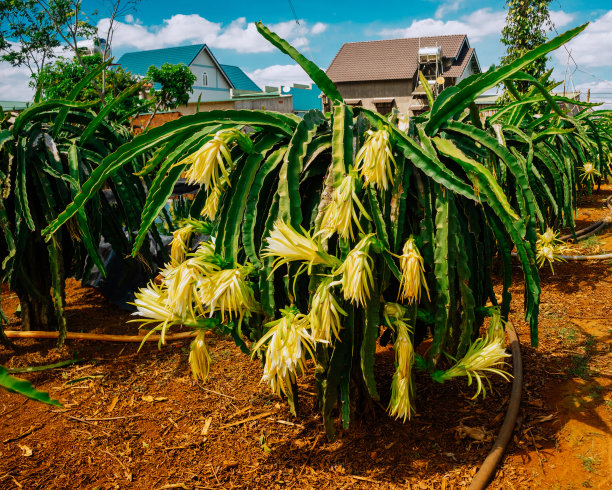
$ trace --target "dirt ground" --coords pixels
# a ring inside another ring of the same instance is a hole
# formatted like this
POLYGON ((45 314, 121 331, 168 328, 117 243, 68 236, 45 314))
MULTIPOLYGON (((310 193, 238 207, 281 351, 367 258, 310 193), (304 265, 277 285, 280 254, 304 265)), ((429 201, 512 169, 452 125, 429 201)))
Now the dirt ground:
MULTIPOLYGON (((349 431, 339 429, 336 442, 327 442, 317 408, 312 373, 300 381, 301 405, 297 419, 290 415, 287 405, 260 383, 261 365, 240 352, 231 340, 209 336, 214 365, 207 385, 197 385, 190 376, 187 361, 189 341, 174 342, 158 350, 156 345, 123 344, 70 341, 59 351, 50 340, 19 340, 17 351, 0 347, 0 363, 8 368, 43 365, 78 357, 82 362, 64 368, 20 375, 61 401, 63 408, 51 407, 0 391, 0 488, 90 489, 321 488, 387 488, 446 489, 466 487, 489 450, 502 422, 510 394, 510 384, 493 378, 493 390, 485 399, 471 400, 474 390, 463 380, 436 386, 425 376, 416 376, 417 417, 403 425, 384 414, 393 368, 393 351, 379 347, 376 364, 382 403, 371 416, 355 422, 349 431)), ((539 488, 548 489, 611 488, 612 352, 612 262, 581 262, 556 264, 554 275, 542 268, 542 294, 539 348, 530 348, 527 324, 523 323, 522 275, 517 265, 511 315, 522 342, 525 382, 518 426, 490 488, 539 488)), ((69 281, 67 317, 69 331, 126 334, 136 334, 137 328, 126 313, 106 303, 95 289, 82 287, 75 281, 69 281)), ((582 202, 578 216, 581 227, 607 214, 602 203, 612 190, 609 186, 582 202)), ((576 246, 576 253, 612 251, 611 228, 607 232, 576 246)), ((16 297, 2 287, 2 306, 11 321, 10 329, 20 329, 16 297)))

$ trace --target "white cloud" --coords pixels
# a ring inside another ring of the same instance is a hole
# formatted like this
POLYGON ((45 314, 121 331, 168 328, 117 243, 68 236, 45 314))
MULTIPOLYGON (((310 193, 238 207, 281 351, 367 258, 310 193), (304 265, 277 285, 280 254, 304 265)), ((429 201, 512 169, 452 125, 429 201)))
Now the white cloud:
POLYGON ((274 65, 252 71, 247 74, 256 84, 262 88, 267 85, 277 87, 283 85, 292 85, 293 83, 310 84, 312 81, 299 65, 294 64, 290 65, 274 65))
MULTIPOLYGON (((269 52, 275 49, 272 45, 261 36, 253 23, 247 23, 245 18, 243 17, 234 20, 225 28, 221 34, 210 40, 207 44, 213 47, 228 49, 232 49, 236 51, 246 53, 269 52)), ((290 23, 283 23, 277 26, 278 31, 275 31, 282 37, 287 36, 289 30, 285 24, 290 23), (284 31, 282 35, 280 31, 284 31)))
POLYGON ((125 22, 128 23, 134 23, 135 20, 133 15, 131 14, 127 14, 125 17, 125 22))
MULTIPOLYGON (((118 48, 129 47, 141 50, 160 48, 171 45, 202 42, 206 43, 216 38, 221 28, 220 24, 215 24, 197 15, 189 15, 177 14, 168 19, 164 20, 164 24, 153 31, 137 22, 125 23, 116 21, 114 26, 113 47, 118 48)), ((102 19, 98 24, 99 32, 104 33, 108 31, 109 19, 102 19)))
MULTIPOLYGON (((147 31, 145 27, 134 23, 130 24, 118 22, 116 20, 112 42, 112 46, 115 47, 129 46, 138 49, 148 49, 155 41, 155 35, 147 31)), ((105 36, 108 31, 108 19, 102 19, 98 24, 98 31, 101 36, 105 36)))
POLYGON ((392 29, 383 29, 379 34, 385 37, 418 37, 457 34, 467 34, 471 41, 478 41, 487 36, 493 34, 500 35, 502 29, 505 23, 505 11, 493 11, 489 8, 484 8, 475 11, 468 15, 462 17, 458 20, 443 21, 438 19, 429 18, 421 20, 414 20, 408 28, 392 29))
MULTIPOLYGON (((407 28, 391 29, 383 29, 379 35, 386 37, 417 37, 459 34, 467 34, 470 41, 477 42, 488 36, 493 35, 500 37, 506 20, 506 12, 502 10, 496 11, 486 8, 479 9, 469 14, 461 16, 458 20, 444 21, 440 18, 448 13, 456 11, 461 7, 463 0, 451 0, 441 5, 437 10, 434 18, 430 18, 413 21, 407 28)), ((557 27, 563 27, 573 20, 574 16, 562 11, 551 11, 551 19, 557 27)))
MULTIPOLYGON (((612 67, 612 9, 593 22, 591 22, 583 32, 566 45, 567 50, 571 50, 572 56, 580 67, 612 67)), ((560 63, 565 63, 567 59, 567 51, 562 48, 554 52, 555 56, 560 63)))
POLYGON ((320 34, 327 30, 328 25, 321 22, 316 22, 313 26, 311 30, 311 33, 315 35, 320 34))
MULTIPOLYGON (((116 22, 116 28, 113 39, 113 48, 118 49, 132 48, 140 50, 153 49, 186 44, 205 43, 214 48, 230 49, 243 53, 250 53, 271 52, 276 49, 260 35, 253 23, 248 23, 244 17, 237 18, 227 25, 210 21, 196 14, 189 15, 177 14, 164 20, 162 26, 144 26, 132 17, 125 16, 125 22, 116 22)), ((267 26, 274 32, 298 48, 308 45, 306 34, 318 35, 324 32, 328 25, 317 21, 311 28, 303 19, 298 26, 295 21, 282 22, 267 26)), ((109 19, 105 18, 98 23, 99 32, 107 32, 109 19)))
MULTIPOLYGON (((31 78, 30 70, 26 66, 14 67, 8 62, 0 61, 0 99, 5 100, 28 102, 34 99, 34 91, 29 85, 31 78)), ((47 58, 46 64, 53 63, 56 59, 61 58, 72 59, 73 53, 69 48, 60 46, 53 49, 53 53, 51 58, 47 58)), ((18 49, 20 45, 17 43, 12 43, 13 49, 18 49)), ((38 58, 39 63, 41 58, 38 58)))
POLYGON ((30 80, 30 73, 28 69, 24 67, 14 67, 6 62, 0 62, 0 92, 2 100, 19 101, 25 102, 33 100, 34 91, 29 87, 28 83, 30 80))
POLYGON ((213 42, 217 37, 221 29, 221 24, 211 22, 204 18, 196 14, 188 15, 178 14, 173 16, 168 20, 164 20, 164 24, 157 34, 157 39, 170 40, 174 43, 181 44, 190 40, 197 39, 205 43, 213 42))
POLYGON ((612 81, 599 81, 587 82, 578 84, 575 88, 581 92, 581 100, 585 101, 589 88, 591 92, 589 102, 603 102, 604 104, 595 108, 596 109, 612 109, 612 81))
POLYGON ((434 17, 437 19, 442 19, 446 14, 457 12, 462 5, 464 0, 447 0, 440 5, 436 10, 434 17))
POLYGON ((567 26, 575 17, 575 15, 567 13, 561 10, 556 11, 550 11, 550 16, 551 20, 555 27, 559 28, 567 26))

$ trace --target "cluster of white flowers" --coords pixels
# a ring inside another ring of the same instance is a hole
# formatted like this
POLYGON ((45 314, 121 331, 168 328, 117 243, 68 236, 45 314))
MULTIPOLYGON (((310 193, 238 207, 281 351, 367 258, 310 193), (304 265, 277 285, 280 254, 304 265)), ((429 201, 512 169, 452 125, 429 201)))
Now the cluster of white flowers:
MULTIPOLYGON (((343 262, 325 253, 320 243, 304 231, 300 234, 283 221, 279 219, 267 239, 267 246, 264 250, 266 256, 275 257, 275 268, 293 261, 302 262, 310 267, 320 265, 331 268, 329 275, 323 277, 312 298, 307 323, 300 324, 304 333, 300 336, 315 342, 330 343, 333 336, 340 339, 341 317, 348 315, 340 306, 333 292, 334 287, 340 286, 343 298, 359 306, 365 307, 370 299, 374 286, 373 260, 370 253, 370 248, 379 243, 374 234, 365 235, 349 252, 343 262)), ((429 295, 425 280, 423 260, 413 238, 411 236, 404 246, 403 255, 399 256, 402 273, 401 296, 411 302, 419 301, 421 288, 424 287, 429 295)), ((405 418, 410 416, 405 407, 411 407, 409 394, 411 389, 410 368, 404 368, 393 383, 395 392, 393 413, 405 418)), ((267 350, 266 357, 267 372, 274 366, 284 366, 290 370, 297 364, 292 361, 294 351, 279 348, 279 339, 274 337, 278 345, 267 350), (270 360, 269 355, 277 356, 270 360)), ((401 359, 408 359, 402 365, 412 364, 412 345, 407 332, 407 323, 402 323, 401 316, 397 320, 403 325, 398 332, 397 348, 401 348, 401 359)), ((278 332, 289 327, 294 323, 283 320, 283 327, 277 327, 278 332)), ((266 374, 264 380, 275 380, 279 377, 266 374)), ((277 383, 272 388, 277 391, 277 383)), ((282 339, 290 338, 283 334, 282 339)), ((344 196, 348 199, 352 200, 351 196, 344 196)))
MULTIPOLYGON (((504 338, 499 333, 498 326, 492 324, 485 337, 477 339, 470 347, 462 359, 458 361, 449 369, 445 371, 437 371, 432 374, 433 379, 439 382, 443 382, 459 376, 468 376, 468 385, 471 385, 474 379, 477 384, 477 390, 473 398, 474 399, 482 392, 484 398, 486 390, 483 384, 483 379, 490 384, 487 374, 497 374, 508 380, 511 376, 502 369, 505 364, 504 359, 511 356, 506 351, 504 344, 504 338)), ((492 321, 495 322, 495 316, 492 321)))
POLYGON ((221 322, 237 317, 241 320, 246 313, 260 311, 252 287, 247 278, 252 269, 249 265, 228 269, 224 268, 225 262, 214 253, 214 244, 210 242, 201 243, 195 253, 188 253, 190 240, 193 232, 194 224, 188 224, 185 228, 175 232, 171 250, 172 260, 161 273, 161 284, 150 283, 135 294, 136 316, 141 317, 136 320, 146 325, 157 324, 152 330, 161 330, 161 343, 164 343, 166 331, 171 325, 182 325, 194 328, 200 332, 191 347, 190 363, 194 376, 204 379, 208 373, 208 366, 210 361, 202 331, 204 324, 202 317, 211 317, 220 312, 221 322))
POLYGON ((545 262, 549 263, 552 272, 554 273, 553 264, 554 261, 560 261, 564 260, 560 256, 566 249, 564 242, 558 239, 558 232, 555 232, 552 228, 547 228, 543 234, 538 234, 538 238, 536 244, 536 259, 539 267, 542 267, 545 262))
MULTIPOLYGON (((262 381, 268 382, 275 393, 290 394, 297 376, 305 370, 306 354, 313 356, 315 343, 329 344, 335 339, 340 342, 343 315, 347 316, 336 298, 334 288, 339 287, 344 300, 365 308, 375 288, 373 251, 380 253, 383 246, 374 233, 366 234, 362 226, 364 220, 372 219, 357 196, 363 185, 386 190, 392 185, 395 162, 390 141, 391 134, 388 128, 367 131, 366 140, 356 156, 355 163, 334 189, 331 201, 323 211, 318 232, 312 235, 304 229, 298 230, 282 219, 278 219, 266 239, 262 257, 274 257, 274 270, 294 262, 301 263, 297 273, 307 269, 310 275, 314 266, 328 273, 318 272, 319 283, 312 297, 308 314, 303 314, 293 305, 280 310, 281 318, 266 324, 267 332, 252 346, 252 353, 265 348, 265 363, 262 381), (327 252, 323 244, 335 234, 346 243, 356 240, 354 226, 360 233, 359 241, 348 252, 342 261, 327 252)), ((171 250, 172 261, 162 273, 162 285, 151 284, 137 294, 135 303, 145 322, 161 322, 162 335, 168 325, 180 323, 197 327, 199 317, 219 315, 222 322, 260 310, 247 277, 253 268, 244 265, 228 269, 224 261, 216 255, 212 244, 202 244, 195 253, 189 254, 189 242, 196 229, 189 224, 174 233, 171 250)), ((398 296, 408 307, 395 303, 385 303, 384 315, 387 325, 395 331, 396 371, 393 378, 389 413, 406 421, 414 413, 412 369, 415 362, 411 322, 406 315, 420 303, 423 287, 429 297, 423 258, 414 237, 410 236, 404 244, 401 255, 397 256, 401 275, 398 296)), ((181 162, 192 164, 186 174, 188 182, 201 184, 209 192, 202 214, 211 220, 215 217, 224 189, 229 185, 229 170, 233 165, 229 145, 249 138, 236 129, 220 130, 197 151, 181 162)), ((447 371, 436 371, 432 376, 440 382, 459 376, 467 376, 470 383, 476 378, 479 393, 484 391, 482 380, 489 372, 509 376, 501 369, 505 357, 503 325, 499 314, 493 317, 488 335, 472 344, 465 356, 447 371)), ((210 362, 203 329, 193 342, 189 360, 195 378, 206 379, 210 362)), ((539 238, 538 258, 552 262, 558 240, 551 229, 539 238)))
POLYGON ((227 313, 230 319, 236 316, 241 317, 246 313, 260 310, 247 277, 250 270, 249 266, 240 266, 230 269, 223 269, 218 265, 222 262, 213 252, 210 244, 204 243, 188 258, 178 265, 169 265, 161 272, 162 282, 160 286, 151 283, 136 294, 137 315, 150 319, 149 312, 153 305, 149 304, 154 301, 177 322, 187 325, 198 325, 198 317, 205 315, 212 317, 217 311, 221 313, 221 318, 223 322, 227 313))
POLYGON ((291 386, 296 380, 296 376, 305 371, 306 351, 313 357, 313 340, 309 332, 309 317, 300 313, 294 306, 281 310, 281 318, 268 324, 269 330, 257 343, 253 348, 254 353, 269 341, 266 351, 266 358, 262 380, 269 383, 273 391, 278 394, 291 392, 291 386))

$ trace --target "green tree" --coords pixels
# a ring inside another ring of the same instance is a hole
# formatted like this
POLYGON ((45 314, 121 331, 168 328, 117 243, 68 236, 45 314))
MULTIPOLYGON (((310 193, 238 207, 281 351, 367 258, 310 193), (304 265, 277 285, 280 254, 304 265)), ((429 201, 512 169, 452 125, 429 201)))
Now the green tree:
MULTIPOLYGON (((35 80, 39 72, 52 60, 58 56, 61 47, 73 54, 76 62, 81 65, 86 73, 90 72, 91 67, 86 61, 80 43, 84 40, 97 40, 99 36, 97 24, 98 11, 92 11, 89 16, 84 10, 81 0, 0 0, 0 59, 10 62, 14 66, 27 66, 35 80)), ((105 43, 103 47, 103 59, 110 57, 110 49, 113 35, 116 28, 115 19, 133 11, 139 0, 109 0, 103 3, 105 10, 102 14, 107 21, 105 30, 99 34, 105 37, 105 43)), ((93 80, 92 84, 102 104, 106 104, 106 69, 98 80, 93 80)))
POLYGON ((60 45, 54 24, 43 9, 33 0, 27 1, 0 1, 0 59, 16 67, 21 66, 27 67, 33 77, 45 66, 47 62, 55 57, 55 52, 60 45))
MULTIPOLYGON (((63 58, 58 59, 52 64, 48 64, 33 78, 32 85, 36 87, 40 87, 43 100, 56 99, 67 99, 73 89, 89 72, 94 70, 103 63, 102 55, 96 54, 89 56, 82 56, 80 64, 75 58, 71 60, 63 58)), ((140 82, 139 79, 120 67, 116 67, 112 69, 102 71, 94 80, 99 87, 103 84, 102 77, 105 77, 104 86, 105 103, 109 103, 125 90, 140 82)), ((120 120, 125 116, 145 107, 152 103, 144 99, 134 96, 123 98, 115 111, 109 117, 113 120, 120 120)), ((77 101, 90 102, 101 104, 98 92, 92 82, 83 89, 77 97, 77 101)))
POLYGON ((159 69, 155 66, 150 66, 146 75, 146 79, 154 84, 160 84, 159 91, 153 86, 150 93, 156 102, 154 110, 145 128, 148 128, 158 110, 161 108, 168 110, 173 109, 182 104, 187 104, 189 100, 189 94, 193 92, 193 87, 196 77, 185 64, 174 64, 164 63, 159 69))
MULTIPOLYGON (((506 53, 501 60, 502 64, 509 64, 546 41, 547 27, 551 25, 549 10, 550 0, 506 0, 508 11, 506 18, 506 24, 502 31, 501 41, 506 47, 506 53)), ((546 72, 547 56, 542 56, 525 67, 523 71, 538 79, 546 72)), ((529 86, 528 82, 518 82, 517 87, 520 92, 524 92, 529 86)))

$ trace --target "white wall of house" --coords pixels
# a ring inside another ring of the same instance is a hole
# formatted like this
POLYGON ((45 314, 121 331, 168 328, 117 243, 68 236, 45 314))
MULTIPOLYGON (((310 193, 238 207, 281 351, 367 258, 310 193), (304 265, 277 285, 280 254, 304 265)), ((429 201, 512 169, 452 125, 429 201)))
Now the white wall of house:
POLYGON ((473 54, 468 62, 466 67, 461 77, 457 78, 456 83, 458 83, 462 80, 477 72, 473 69, 476 67, 476 63, 474 59, 475 54, 473 54))
MULTIPOLYGON (((234 109, 238 110, 242 109, 251 110, 265 110, 283 113, 289 113, 293 112, 293 97, 290 95, 281 95, 277 97, 267 97, 265 98, 255 97, 251 99, 240 99, 228 100, 201 102, 199 109, 200 113, 213 110, 230 110, 234 109)), ((197 113, 197 103, 190 102, 190 104, 179 106, 175 109, 183 115, 189 115, 197 113)))
POLYGON ((224 76, 220 73, 212 59, 205 50, 202 50, 189 67, 192 72, 196 77, 193 87, 193 93, 190 97, 190 102, 196 102, 201 93, 201 102, 226 100, 230 98, 230 87, 224 76))

